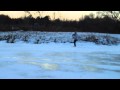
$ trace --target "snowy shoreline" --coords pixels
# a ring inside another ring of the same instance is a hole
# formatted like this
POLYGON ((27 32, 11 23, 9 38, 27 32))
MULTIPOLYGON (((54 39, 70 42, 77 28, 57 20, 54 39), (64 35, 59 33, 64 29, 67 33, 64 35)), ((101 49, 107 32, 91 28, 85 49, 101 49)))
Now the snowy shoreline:
MULTIPOLYGON (((15 43, 21 41, 28 43, 40 44, 43 43, 49 43, 53 42, 58 43, 72 43, 73 41, 72 36, 73 32, 48 32, 32 31, 16 31, 12 32, 0 32, 0 41, 4 41, 4 40, 8 43, 15 43)), ((96 44, 107 45, 115 45, 120 44, 120 34, 114 34, 98 33, 93 33, 85 32, 87 33, 83 32, 79 32, 77 33, 79 37, 78 38, 78 42, 84 41, 85 42, 92 42, 96 44)))

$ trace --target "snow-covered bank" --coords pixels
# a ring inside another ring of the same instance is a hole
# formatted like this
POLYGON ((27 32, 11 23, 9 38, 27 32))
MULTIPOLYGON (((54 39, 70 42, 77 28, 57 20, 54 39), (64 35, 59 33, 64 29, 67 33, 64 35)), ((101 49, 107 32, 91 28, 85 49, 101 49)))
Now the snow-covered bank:
MULTIPOLYGON (((53 42, 58 43, 69 43, 67 42, 72 43, 73 41, 72 36, 73 32, 48 32, 32 31, 18 31, 14 32, 0 32, 0 41, 4 41, 4 40, 8 43, 15 43, 21 41, 28 43, 40 44, 43 43, 49 43, 53 42)), ((92 42, 96 44, 109 45, 115 45, 120 44, 120 35, 118 34, 113 34, 97 33, 86 33, 78 32, 78 42, 84 41, 87 42, 92 42)))
POLYGON ((93 43, 89 42, 79 42, 77 43, 77 47, 73 47, 73 43, 49 43, 37 44, 33 44, 21 42, 17 42, 13 44, 11 43, 6 43, 5 41, 1 41, 0 44, 0 50, 1 48, 0 57, 0 78, 6 79, 7 78, 13 78, 11 79, 20 78, 25 79, 29 78, 36 79, 57 79, 84 79, 92 79, 96 78, 98 79, 102 78, 105 79, 109 79, 120 78, 120 45, 112 46, 97 45, 93 43))

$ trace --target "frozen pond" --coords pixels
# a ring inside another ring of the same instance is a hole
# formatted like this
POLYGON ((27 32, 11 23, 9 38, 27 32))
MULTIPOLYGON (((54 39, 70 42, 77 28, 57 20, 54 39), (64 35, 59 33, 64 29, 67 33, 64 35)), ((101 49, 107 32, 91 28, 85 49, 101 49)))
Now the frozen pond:
POLYGON ((114 51, 109 48, 113 48, 112 46, 98 46, 91 44, 90 43, 88 48, 86 44, 79 44, 79 47, 72 47, 72 45, 70 44, 44 44, 40 45, 28 44, 8 44, 4 43, 3 45, 1 42, 0 47, 1 47, 0 60, 0 78, 7 79, 11 78, 14 79, 18 78, 19 79, 66 79, 109 79, 120 78, 120 57, 119 48, 120 46, 114 46, 114 50, 114 51), (89 47, 94 47, 90 49, 89 47), (99 49, 102 48, 104 49, 99 49), (117 53, 112 53, 115 52, 117 53))

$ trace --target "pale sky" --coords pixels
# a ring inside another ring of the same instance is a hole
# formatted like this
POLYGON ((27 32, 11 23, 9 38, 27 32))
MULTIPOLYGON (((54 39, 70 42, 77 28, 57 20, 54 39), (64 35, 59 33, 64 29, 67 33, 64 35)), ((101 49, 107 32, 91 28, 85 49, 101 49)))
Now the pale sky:
MULTIPOLYGON (((87 15, 91 13, 95 14, 97 11, 46 11, 41 11, 41 15, 44 16, 49 15, 52 20, 54 17, 54 12, 55 12, 55 18, 58 18, 70 20, 78 20, 85 15, 87 15)), ((25 12, 23 11, 0 11, 0 14, 3 14, 8 15, 12 18, 24 17, 25 16, 25 12)), ((35 17, 39 15, 40 14, 36 13, 36 11, 30 11, 33 16, 35 17)))

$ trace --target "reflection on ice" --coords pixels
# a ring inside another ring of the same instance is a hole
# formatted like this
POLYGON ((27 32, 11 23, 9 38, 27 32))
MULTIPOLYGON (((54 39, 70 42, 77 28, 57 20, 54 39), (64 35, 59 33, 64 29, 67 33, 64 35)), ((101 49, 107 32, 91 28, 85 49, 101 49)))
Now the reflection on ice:
MULTIPOLYGON (((41 55, 36 56, 29 52, 20 52, 22 53, 17 53, 14 57, 10 56, 6 57, 2 57, 0 61, 0 69, 4 69, 6 67, 10 67, 9 69, 14 70, 14 68, 13 67, 15 67, 16 71, 18 71, 19 73, 17 74, 21 76, 19 77, 27 78, 31 77, 31 71, 34 78, 54 78, 58 76, 60 77, 58 73, 57 75, 57 72, 61 73, 65 73, 65 77, 68 73, 71 73, 72 76, 74 74, 79 76, 76 77, 84 77, 84 75, 88 75, 90 73, 94 74, 92 75, 100 74, 104 73, 109 72, 117 73, 118 76, 120 72, 120 54, 113 54, 101 52, 84 53, 78 52, 57 52, 45 53, 41 55), (18 65, 25 67, 26 65, 26 68, 21 68, 16 67, 18 65), (33 66, 35 68, 37 68, 32 70, 33 66), (19 72, 19 69, 21 71, 19 72), (8 60, 11 59, 13 60, 8 60), (25 71, 23 70, 26 69, 25 71), (13 65, 17 65, 15 66, 13 65), (29 65, 29 69, 28 67, 29 65), (55 74, 52 74, 53 73, 55 74)), ((13 72, 15 71, 11 71, 13 72)), ((61 75, 62 77, 62 74, 61 75)), ((70 74, 68 75, 69 76, 70 74)))
POLYGON ((23 53, 18 53, 17 55, 19 56, 19 60, 23 63, 28 64, 39 66, 41 68, 45 70, 57 70, 70 71, 74 72, 74 70, 81 71, 94 72, 98 72, 106 70, 113 70, 110 68, 111 66, 116 67, 120 65, 120 63, 117 62, 120 62, 120 60, 116 60, 116 58, 119 59, 120 55, 115 54, 115 55, 102 52, 85 53, 75 52, 63 52, 65 53, 61 52, 47 53, 43 55, 41 56, 43 57, 36 57, 34 56, 30 53, 25 52, 23 53), (62 70, 62 67, 70 67, 68 68, 63 68, 62 70), (80 59, 78 58, 81 57, 80 59))
POLYGON ((46 63, 34 62, 24 62, 25 64, 29 64, 38 66, 42 68, 42 69, 49 70, 58 70, 59 69, 59 65, 57 64, 46 63))
POLYGON ((85 65, 80 68, 84 71, 91 72, 97 72, 97 73, 102 71, 102 69, 91 65, 85 65))
POLYGON ((41 66, 43 69, 50 70, 57 70, 59 68, 57 64, 53 64, 45 63, 43 64, 41 64, 41 66))

